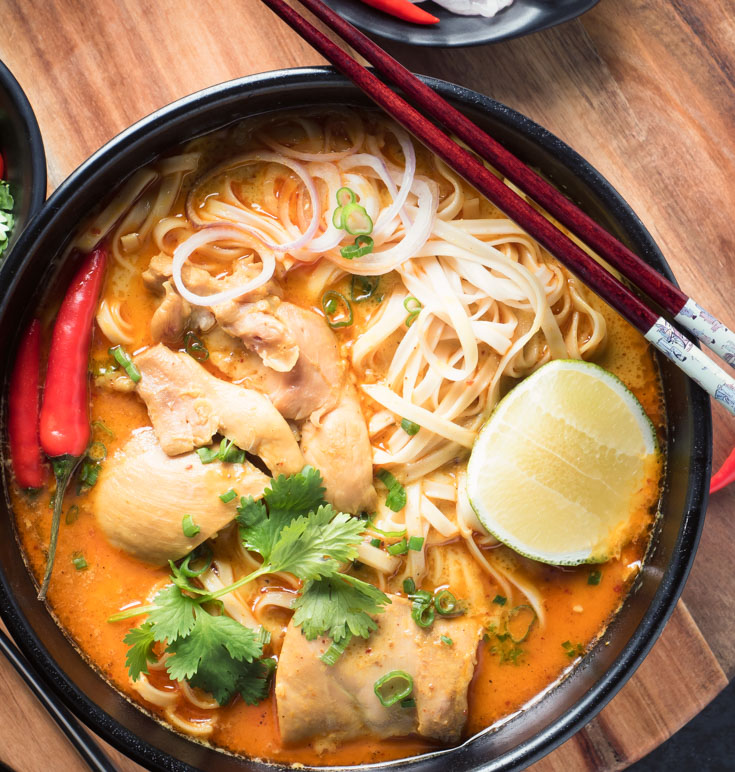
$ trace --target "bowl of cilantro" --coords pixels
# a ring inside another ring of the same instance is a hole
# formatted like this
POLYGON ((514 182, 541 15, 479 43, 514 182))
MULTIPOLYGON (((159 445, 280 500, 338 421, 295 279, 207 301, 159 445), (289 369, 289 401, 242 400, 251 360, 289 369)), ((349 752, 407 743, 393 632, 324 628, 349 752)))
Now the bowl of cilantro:
POLYGON ((18 82, 8 68, 0 60, 0 263, 4 262, 25 226, 41 207, 46 197, 46 161, 43 143, 35 115, 28 99, 18 82))

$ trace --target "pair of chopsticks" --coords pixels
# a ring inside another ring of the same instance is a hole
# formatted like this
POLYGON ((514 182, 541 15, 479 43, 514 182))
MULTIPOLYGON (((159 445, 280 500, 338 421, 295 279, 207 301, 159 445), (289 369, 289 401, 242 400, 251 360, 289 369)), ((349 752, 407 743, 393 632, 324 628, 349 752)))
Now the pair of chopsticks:
POLYGON ((735 365, 735 334, 586 215, 580 209, 390 56, 379 46, 319 0, 298 0, 301 4, 337 34, 412 100, 412 106, 332 41, 283 0, 261 0, 392 117, 528 233, 642 333, 651 344, 735 415, 735 380, 668 322, 516 193, 424 115, 430 115, 496 169, 668 313, 677 322, 729 364, 735 365))

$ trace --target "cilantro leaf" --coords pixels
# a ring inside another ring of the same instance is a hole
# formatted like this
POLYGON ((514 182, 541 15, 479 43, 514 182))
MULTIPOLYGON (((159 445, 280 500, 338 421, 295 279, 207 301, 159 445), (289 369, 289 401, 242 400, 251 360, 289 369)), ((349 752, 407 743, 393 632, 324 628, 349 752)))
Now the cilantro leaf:
POLYGON ((203 662, 196 674, 189 679, 190 684, 213 695, 219 704, 224 706, 238 691, 248 705, 256 705, 267 696, 270 683, 270 677, 275 667, 274 659, 256 660, 251 662, 232 659, 223 648, 203 662))
POLYGON ((130 646, 126 658, 126 666, 133 681, 137 681, 141 674, 148 674, 148 662, 157 660, 153 654, 153 648, 156 641, 154 634, 153 625, 148 621, 138 627, 130 629, 123 641, 130 646))
POLYGON ((264 496, 271 517, 285 514, 291 517, 314 510, 327 503, 324 498, 325 490, 320 472, 310 466, 305 466, 300 473, 287 477, 282 474, 271 482, 271 486, 264 491, 264 496))
POLYGON ((383 612, 383 606, 392 601, 380 590, 372 585, 350 576, 342 574, 337 575, 307 582, 301 594, 294 603, 296 612, 293 618, 294 625, 301 626, 303 633, 309 641, 321 635, 329 635, 337 644, 349 633, 366 639, 377 626, 371 615, 383 612))
POLYGON ((284 528, 297 518, 317 509, 325 504, 321 473, 307 465, 300 473, 288 477, 281 475, 272 481, 269 487, 265 489, 263 500, 255 501, 251 498, 242 498, 238 510, 237 520, 240 525, 240 534, 246 548, 259 552, 265 563, 272 562, 272 552, 284 528))
POLYGON ((217 686, 219 670, 226 669, 227 660, 251 662, 262 655, 262 643, 258 632, 244 626, 227 616, 214 616, 198 606, 195 613, 195 623, 186 636, 182 636, 169 644, 166 651, 174 655, 167 660, 166 666, 170 677, 175 680, 189 680, 200 670, 217 686))
POLYGON ((246 548, 260 553, 265 562, 269 560, 271 553, 280 533, 283 523, 275 518, 269 518, 263 499, 256 501, 251 497, 241 497, 241 501, 237 509, 238 513, 236 519, 240 527, 239 531, 241 540, 246 548))
POLYGON ((338 572, 340 562, 344 562, 354 559, 357 555, 356 545, 359 541, 364 528, 364 522, 345 513, 336 514, 331 505, 326 505, 304 517, 299 517, 283 529, 271 555, 271 563, 274 571, 286 571, 304 580, 308 580, 333 575, 338 572))
POLYGON ((157 593, 153 601, 156 608, 150 612, 147 623, 152 625, 154 640, 160 642, 165 641, 174 642, 179 638, 189 635, 196 622, 195 613, 198 607, 196 601, 183 593, 177 585, 173 584, 166 587, 157 593))

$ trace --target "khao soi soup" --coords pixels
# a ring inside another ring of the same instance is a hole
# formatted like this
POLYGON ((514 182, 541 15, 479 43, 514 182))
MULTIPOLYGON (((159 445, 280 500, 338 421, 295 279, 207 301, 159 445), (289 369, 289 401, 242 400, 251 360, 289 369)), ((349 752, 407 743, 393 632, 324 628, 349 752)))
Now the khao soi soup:
POLYGON ((662 460, 655 437, 664 430, 658 373, 646 342, 515 225, 393 123, 375 112, 328 110, 260 117, 191 141, 137 172, 75 232, 69 259, 77 272, 68 286, 52 286, 37 312, 36 343, 41 352, 41 443, 61 479, 70 477, 62 500, 47 460, 28 477, 27 454, 13 452, 13 503, 20 543, 39 586, 49 563, 47 602, 62 627, 94 667, 120 691, 185 735, 241 754, 284 762, 346 764, 400 758, 455 744, 519 709, 577 663, 610 622, 641 566, 658 502, 662 460), (83 409, 76 414, 63 402, 65 379, 76 379, 83 409), (51 550, 53 505, 61 512, 57 546, 51 550), (65 434, 76 420, 76 450, 65 434))

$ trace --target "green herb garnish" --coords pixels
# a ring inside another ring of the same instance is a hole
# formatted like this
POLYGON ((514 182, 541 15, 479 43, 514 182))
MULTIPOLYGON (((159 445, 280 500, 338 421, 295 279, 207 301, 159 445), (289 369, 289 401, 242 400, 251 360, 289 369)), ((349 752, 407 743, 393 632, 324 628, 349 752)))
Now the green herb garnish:
POLYGON ((182 530, 184 535, 188 538, 192 538, 199 534, 201 530, 199 526, 195 523, 191 514, 186 514, 182 519, 182 530))
POLYGON ((121 345, 116 345, 108 350, 109 354, 113 357, 117 364, 123 368, 128 376, 134 383, 138 383, 141 379, 141 375, 139 370, 125 350, 121 345))
POLYGON ((599 570, 592 570, 588 576, 587 583, 589 585, 596 586, 600 584, 602 576, 602 572, 599 570))
POLYGON ((85 570, 89 567, 83 553, 79 552, 75 552, 72 556, 72 562, 76 570, 79 571, 85 570))
POLYGON ((237 494, 233 488, 224 493, 219 495, 220 500, 224 503, 228 503, 237 497, 237 494))
POLYGON ((410 696, 413 689, 413 679, 407 672, 400 670, 395 670, 387 673, 377 680, 374 685, 374 691, 380 702, 385 707, 389 707, 398 702, 404 700, 410 696))
POLYGON ((377 478, 385 485, 388 490, 388 494, 385 503, 388 508, 395 512, 399 511, 405 507, 407 498, 405 488, 389 471, 382 469, 377 474, 377 478))
POLYGON ((420 429, 420 425, 405 418, 404 418, 401 421, 401 427, 408 435, 412 436, 418 433, 420 429))
POLYGON ((353 311, 350 303, 345 296, 334 290, 329 290, 324 293, 321 301, 326 320, 329 326, 334 329, 350 326, 353 322, 353 311))

